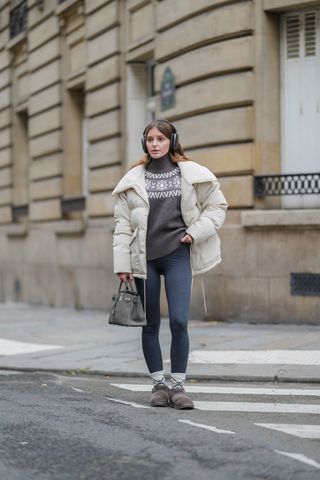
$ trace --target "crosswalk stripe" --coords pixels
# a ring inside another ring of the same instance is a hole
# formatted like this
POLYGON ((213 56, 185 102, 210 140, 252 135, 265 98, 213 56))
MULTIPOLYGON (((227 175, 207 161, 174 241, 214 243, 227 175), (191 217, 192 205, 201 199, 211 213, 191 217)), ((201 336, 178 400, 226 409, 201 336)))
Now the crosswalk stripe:
POLYGON ((63 348, 60 346, 55 345, 35 344, 29 343, 4 339, 0 338, 0 356, 3 355, 7 356, 9 355, 13 355, 30 353, 47 350, 51 350, 63 348))
POLYGON ((132 406, 136 408, 149 409, 153 407, 151 407, 139 404, 134 402, 126 401, 109 397, 107 397, 107 399, 113 402, 119 403, 132 406))
POLYGON ((201 428, 206 429, 213 432, 223 434, 236 434, 233 431, 220 429, 214 426, 206 425, 193 422, 189 420, 181 420, 179 419, 178 421, 189 425, 201 428))
POLYGON ((320 414, 320 405, 316 405, 272 403, 239 402, 222 402, 200 401, 194 401, 195 408, 206 411, 223 411, 244 412, 285 413, 308 414, 320 414))
POLYGON ((248 364, 252 365, 257 364, 275 364, 298 365, 320 365, 320 350, 238 350, 217 350, 211 351, 195 350, 190 353, 189 358, 189 363, 194 364, 198 363, 207 364, 248 364))
MULTIPOLYGON (((280 413, 315 414, 320 414, 320 405, 274 403, 242 402, 225 402, 203 401, 194 401, 195 407, 200 410, 211 411, 226 411, 249 412, 280 413)), ((276 389, 272 388, 268 389, 253 388, 219 387, 197 386, 188 385, 185 390, 189 393, 211 393, 215 394, 219 393, 226 394, 230 393, 234 394, 259 395, 286 395, 290 395, 307 396, 319 396, 319 390, 306 389, 287 389, 279 389, 281 393, 276 389)), ((112 386, 132 391, 141 392, 150 392, 153 385, 145 384, 121 384, 111 383, 112 386)))
MULTIPOLYGON (((190 393, 199 393, 220 394, 243 395, 261 395, 284 396, 311 396, 320 397, 320 389, 312 389, 272 388, 250 387, 232 387, 226 386, 222 387, 199 385, 186 385, 185 390, 190 393)), ((111 385, 124 389, 132 391, 147 392, 151 391, 153 385, 147 384, 118 384, 112 383, 111 385)))
POLYGON ((298 454, 294 453, 280 451, 278 450, 274 450, 275 452, 281 455, 288 456, 286 457, 292 458, 301 462, 312 466, 316 468, 320 469, 320 464, 312 459, 302 454, 298 454))
POLYGON ((306 439, 320 439, 320 425, 283 424, 273 424, 255 423, 256 426, 264 427, 265 428, 274 430, 298 437, 306 439))

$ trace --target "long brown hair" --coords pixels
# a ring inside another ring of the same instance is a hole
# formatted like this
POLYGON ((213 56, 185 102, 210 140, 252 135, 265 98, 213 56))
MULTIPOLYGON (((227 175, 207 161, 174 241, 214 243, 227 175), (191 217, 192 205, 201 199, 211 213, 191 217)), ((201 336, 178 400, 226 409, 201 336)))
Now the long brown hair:
MULTIPOLYGON (((151 122, 146 126, 143 135, 146 137, 148 133, 152 128, 156 128, 164 135, 169 139, 171 139, 172 134, 176 133, 176 129, 172 123, 167 120, 163 119, 159 119, 151 122)), ((179 163, 177 162, 189 160, 186 156, 179 141, 177 147, 174 152, 169 151, 170 159, 175 163, 179 163)), ((151 162, 152 158, 147 152, 146 154, 130 167, 132 168, 136 166, 141 165, 147 166, 151 162)))

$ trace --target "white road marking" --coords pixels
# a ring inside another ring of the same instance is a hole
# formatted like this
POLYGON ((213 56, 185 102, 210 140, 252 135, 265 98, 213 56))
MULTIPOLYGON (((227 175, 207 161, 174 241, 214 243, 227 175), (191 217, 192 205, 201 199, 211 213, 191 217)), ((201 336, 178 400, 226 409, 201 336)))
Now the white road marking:
POLYGON ((30 353, 47 350, 59 349, 63 347, 55 345, 35 344, 27 343, 18 341, 14 341, 5 339, 0 339, 0 355, 13 355, 30 353))
POLYGON ((212 431, 216 433, 225 434, 235 434, 235 432, 227 430, 220 429, 216 427, 202 424, 196 423, 189 420, 178 420, 179 422, 187 424, 194 426, 212 431))
POLYGON ((110 385, 123 389, 131 391, 140 392, 150 392, 152 389, 153 385, 149 384, 119 384, 111 383, 110 385))
POLYGON ((320 365, 320 350, 262 350, 258 351, 248 350, 243 350, 203 351, 195 350, 190 353, 189 362, 194 364, 198 363, 207 364, 275 364, 298 365, 320 365))
MULTIPOLYGON (((244 395, 256 395, 291 396, 311 396, 320 397, 320 389, 313 389, 271 388, 249 387, 232 387, 226 386, 222 387, 199 385, 186 385, 185 390, 190 393, 200 393, 221 394, 244 395)), ((111 385, 120 388, 132 391, 141 392, 148 392, 152 390, 152 385, 146 384, 116 384, 112 383, 111 385)))
MULTIPOLYGON (((320 414, 320 405, 274 403, 240 402, 224 402, 202 401, 194 401, 195 407, 200 410, 211 411, 225 411, 248 412, 280 413, 315 414, 320 414)), ((196 393, 243 394, 250 395, 254 394, 261 395, 280 395, 319 396, 319 390, 305 389, 278 389, 272 388, 268 389, 256 388, 216 387, 209 387, 192 385, 188 385, 185 390, 190 393, 196 393)), ((148 392, 152 389, 152 385, 136 384, 117 384, 113 383, 110 385, 124 389, 139 392, 143 391, 148 392)))
POLYGON ((0 375, 4 375, 8 376, 13 375, 19 375, 23 373, 23 372, 12 370, 0 370, 0 375))
POLYGON ((294 453, 280 451, 278 450, 274 450, 275 452, 281 455, 288 456, 286 457, 292 458, 301 462, 312 466, 316 468, 320 469, 320 464, 312 459, 302 454, 298 454, 294 453))
POLYGON ((298 404, 269 403, 241 402, 222 402, 200 401, 194 401, 195 408, 200 410, 209 411, 225 411, 242 412, 285 413, 308 414, 320 414, 320 405, 298 404))
POLYGON ((289 434, 298 437, 306 439, 320 439, 320 425, 310 425, 288 424, 273 424, 255 423, 255 425, 266 428, 289 434))
POLYGON ((106 398, 111 401, 128 405, 132 406, 136 408, 142 408, 147 409, 152 408, 152 407, 141 405, 134 402, 132 402, 116 399, 109 397, 106 398))
POLYGON ((86 393, 88 393, 83 390, 75 387, 71 387, 71 389, 77 392, 86 393))

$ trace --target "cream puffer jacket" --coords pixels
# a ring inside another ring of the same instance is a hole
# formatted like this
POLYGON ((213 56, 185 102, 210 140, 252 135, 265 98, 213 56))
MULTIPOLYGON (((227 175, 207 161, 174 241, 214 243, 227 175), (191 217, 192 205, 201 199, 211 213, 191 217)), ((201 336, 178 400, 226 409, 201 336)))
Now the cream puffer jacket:
MULTIPOLYGON (((190 249, 191 266, 193 275, 204 273, 214 267, 221 261, 220 242, 217 232, 224 222, 227 203, 220 189, 219 182, 210 170, 192 161, 180 161, 178 165, 181 171, 181 213, 186 227, 186 233, 190 234, 194 240, 190 249)), ((149 207, 148 197, 145 186, 145 169, 144 165, 138 165, 127 172, 118 184, 112 193, 115 197, 115 207, 114 216, 116 223, 113 239, 114 273, 131 272, 135 277, 146 278, 147 267, 146 262, 146 238, 149 207)))

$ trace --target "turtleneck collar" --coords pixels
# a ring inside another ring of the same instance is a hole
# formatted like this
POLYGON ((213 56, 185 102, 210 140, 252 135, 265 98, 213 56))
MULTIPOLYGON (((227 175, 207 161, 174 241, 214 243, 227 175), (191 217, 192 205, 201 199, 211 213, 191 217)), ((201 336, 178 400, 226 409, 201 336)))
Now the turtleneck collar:
POLYGON ((177 166, 177 164, 172 161, 170 156, 171 155, 167 154, 162 157, 157 159, 151 159, 151 161, 147 167, 147 170, 153 173, 157 173, 170 171, 171 170, 177 166))

